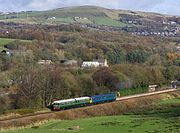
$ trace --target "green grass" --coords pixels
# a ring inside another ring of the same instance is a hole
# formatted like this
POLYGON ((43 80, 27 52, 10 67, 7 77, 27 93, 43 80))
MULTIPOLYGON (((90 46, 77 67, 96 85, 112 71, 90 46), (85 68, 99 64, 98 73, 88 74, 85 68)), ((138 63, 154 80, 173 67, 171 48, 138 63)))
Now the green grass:
POLYGON ((70 121, 52 121, 46 124, 39 127, 34 127, 34 128, 19 130, 13 131, 11 132, 26 133, 47 133, 52 132, 57 133, 61 132, 62 133, 76 132, 81 133, 120 133, 148 133, 170 133, 168 132, 178 133, 178 126, 180 126, 180 119, 175 120, 169 119, 167 120, 162 118, 156 117, 146 117, 131 115, 124 115, 120 116, 113 116, 99 117, 86 119, 70 121))
POLYGON ((95 17, 97 18, 92 18, 92 20, 95 24, 99 25, 103 25, 112 26, 121 27, 128 26, 128 25, 119 21, 111 19, 112 18, 104 17, 95 17))
POLYGON ((92 24, 92 20, 91 22, 88 18, 86 19, 82 19, 76 20, 76 22, 81 23, 88 24, 92 24))
POLYGON ((158 106, 154 106, 149 108, 143 108, 138 111, 133 113, 115 116, 110 116, 98 117, 90 118, 75 120, 69 121, 71 120, 59 121, 51 121, 43 125, 39 126, 35 126, 31 128, 8 131, 5 133, 51 133, 49 132, 58 133, 68 133, 72 132, 83 133, 179 133, 180 131, 179 126, 180 128, 180 106, 179 99, 172 99, 170 100, 166 100, 165 99, 166 103, 160 104, 157 103, 158 106))
POLYGON ((15 13, 10 14, 5 16, 6 15, 0 15, 0 21, 11 22, 25 23, 36 24, 51 24, 49 25, 56 24, 60 24, 79 23, 86 23, 90 24, 94 22, 95 24, 100 25, 112 26, 121 27, 128 26, 127 24, 120 22, 114 19, 118 19, 118 12, 114 12, 113 10, 109 10, 104 8, 91 6, 83 6, 85 7, 80 7, 64 8, 46 11, 39 11, 27 12, 29 13, 22 12, 18 13, 18 15, 15 13), (74 21, 74 19, 75 17, 87 18, 89 19, 83 20, 74 21), (56 19, 54 20, 48 20, 48 18, 53 18, 51 17, 56 17, 56 19))
POLYGON ((180 98, 176 98, 172 99, 169 99, 161 101, 160 104, 180 104, 180 98))
POLYGON ((14 41, 15 39, 1 38, 0 39, 0 51, 5 50, 4 45, 8 44, 9 43, 14 41))
POLYGON ((74 23, 74 20, 72 18, 68 17, 69 18, 58 18, 55 20, 56 22, 69 23, 74 23))
MULTIPOLYGON (((0 38, 0 51, 5 50, 7 49, 3 47, 5 46, 3 45, 5 45, 16 40, 17 39, 4 38, 0 38)), ((28 40, 19 40, 23 43, 30 43, 32 41, 28 40)))
POLYGON ((14 41, 15 39, 4 38, 0 38, 0 46, 4 46, 4 45, 14 41))
POLYGON ((121 96, 127 96, 137 94, 143 93, 147 93, 148 91, 148 87, 138 87, 140 88, 136 87, 138 88, 123 89, 122 89, 119 91, 121 96))

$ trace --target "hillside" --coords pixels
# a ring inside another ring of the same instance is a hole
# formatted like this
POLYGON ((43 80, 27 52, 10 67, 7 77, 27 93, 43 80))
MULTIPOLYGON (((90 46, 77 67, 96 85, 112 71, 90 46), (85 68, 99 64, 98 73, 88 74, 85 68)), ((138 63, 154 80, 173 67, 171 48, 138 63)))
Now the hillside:
MULTIPOLYGON (((83 7, 76 7, 66 8, 62 8, 46 11, 34 11, 26 12, 14 13, 10 13, 7 15, 2 14, 0 17, 1 21, 12 22, 18 22, 33 23, 52 24, 62 24, 67 23, 65 24, 74 23, 99 23, 98 20, 103 19, 107 21, 111 21, 113 26, 113 23, 118 23, 117 20, 112 20, 118 18, 118 13, 113 10, 109 10, 104 8, 89 6, 85 6, 83 7)), ((106 22, 103 23, 106 24, 106 22)))
POLYGON ((96 19, 99 18, 108 18, 115 21, 118 21, 119 17, 119 15, 125 14, 128 15, 132 15, 136 14, 137 16, 148 17, 151 19, 153 19, 157 17, 164 18, 168 17, 169 16, 153 13, 135 12, 122 10, 118 10, 108 9, 100 7, 90 6, 83 6, 79 7, 73 7, 61 8, 52 10, 44 11, 31 11, 15 13, 15 12, 7 14, 0 14, 0 17, 1 21, 23 22, 20 20, 23 20, 29 22, 33 22, 37 23, 40 22, 45 23, 49 23, 53 22, 53 21, 47 21, 55 19, 54 20, 54 22, 60 23, 75 23, 76 21, 75 17, 78 17, 84 19, 86 18, 89 19, 89 23, 97 22, 96 21, 96 19))
POLYGON ((176 16, 162 15, 163 14, 152 13, 138 12, 132 11, 120 10, 108 9, 100 7, 90 6, 81 6, 79 7, 74 7, 60 8, 52 10, 44 11, 31 11, 15 13, 7 13, 5 14, 1 13, 0 16, 0 21, 3 22, 12 22, 19 23, 38 24, 48 25, 71 24, 80 24, 87 25, 88 28, 96 27, 95 28, 99 29, 98 25, 99 26, 109 26, 114 27, 113 30, 117 30, 118 29, 130 32, 132 32, 135 34, 147 35, 154 34, 152 35, 174 36, 179 35, 180 19, 180 17, 176 16))

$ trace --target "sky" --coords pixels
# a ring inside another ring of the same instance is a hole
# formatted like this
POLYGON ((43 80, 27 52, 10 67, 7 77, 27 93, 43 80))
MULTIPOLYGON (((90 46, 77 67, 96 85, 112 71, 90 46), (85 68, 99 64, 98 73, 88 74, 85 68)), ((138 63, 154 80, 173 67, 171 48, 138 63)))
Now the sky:
POLYGON ((161 13, 165 14, 176 15, 180 16, 180 0, 0 0, 0 12, 9 12, 22 11, 43 10, 47 10, 57 8, 73 6, 93 5, 98 6, 104 7, 112 9, 122 9, 138 11, 154 12, 161 13))

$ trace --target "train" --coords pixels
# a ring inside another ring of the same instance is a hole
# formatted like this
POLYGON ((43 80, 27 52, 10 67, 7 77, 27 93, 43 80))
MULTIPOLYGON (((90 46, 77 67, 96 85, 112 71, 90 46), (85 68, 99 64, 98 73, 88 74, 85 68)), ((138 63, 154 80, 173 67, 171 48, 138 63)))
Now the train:
POLYGON ((117 93, 107 93, 109 94, 105 94, 90 96, 75 98, 68 99, 62 100, 56 100, 50 103, 47 107, 53 111, 58 111, 70 109, 75 108, 86 106, 90 106, 91 105, 103 103, 107 102, 111 102, 115 101, 117 97, 117 93))

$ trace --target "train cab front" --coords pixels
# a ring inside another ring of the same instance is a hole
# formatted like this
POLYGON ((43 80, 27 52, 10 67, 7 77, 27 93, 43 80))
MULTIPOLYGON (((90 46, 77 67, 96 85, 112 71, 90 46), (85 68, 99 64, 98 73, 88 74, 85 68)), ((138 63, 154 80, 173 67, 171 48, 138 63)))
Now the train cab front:
POLYGON ((51 110, 52 111, 60 111, 60 110, 59 106, 55 103, 50 103, 52 104, 47 105, 47 108, 51 110))
POLYGON ((53 104, 48 104, 46 107, 52 111, 53 111, 53 104))

